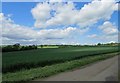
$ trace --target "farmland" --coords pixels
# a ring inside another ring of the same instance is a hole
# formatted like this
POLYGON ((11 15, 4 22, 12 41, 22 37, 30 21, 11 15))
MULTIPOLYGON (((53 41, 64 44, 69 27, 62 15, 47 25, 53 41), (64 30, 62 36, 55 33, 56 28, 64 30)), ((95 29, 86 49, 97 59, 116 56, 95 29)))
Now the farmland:
POLYGON ((27 69, 39 67, 42 67, 55 64, 60 63, 62 63, 68 61, 80 59, 85 57, 98 55, 103 54, 116 52, 118 51, 118 47, 116 46, 98 46, 88 47, 82 46, 84 47, 75 47, 59 48, 41 48, 34 50, 21 51, 11 52, 7 52, 3 53, 3 63, 2 67, 3 69, 3 73, 12 72, 14 72, 27 69))
POLYGON ((14 83, 19 83, 17 82, 22 83, 24 82, 22 81, 28 81, 28 83, 29 83, 29 81, 33 80, 38 78, 39 79, 45 78, 52 75, 62 72, 76 68, 78 68, 88 64, 97 62, 101 60, 105 60, 106 59, 117 55, 119 53, 110 53, 108 54, 104 54, 93 56, 91 58, 91 56, 76 60, 69 61, 62 63, 52 65, 43 67, 42 68, 40 67, 36 68, 32 68, 28 70, 24 70, 16 72, 11 73, 3 74, 3 82, 8 83, 6 82, 10 83, 8 82, 14 83))

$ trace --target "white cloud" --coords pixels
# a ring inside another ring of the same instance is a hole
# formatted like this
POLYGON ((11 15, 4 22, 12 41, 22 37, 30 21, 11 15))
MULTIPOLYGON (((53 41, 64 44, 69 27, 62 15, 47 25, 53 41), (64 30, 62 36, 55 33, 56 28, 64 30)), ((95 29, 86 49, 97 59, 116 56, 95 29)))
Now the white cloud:
POLYGON ((111 41, 108 43, 116 43, 116 41, 111 41))
POLYGON ((94 36, 94 34, 92 35, 87 36, 87 38, 90 38, 89 42, 90 40, 93 41, 93 42, 96 43, 96 42, 101 42, 101 43, 109 43, 110 41, 115 41, 115 42, 118 42, 118 34, 114 34, 114 35, 106 35, 107 34, 97 35, 97 36, 94 36), (96 41, 96 42, 94 42, 94 41, 96 41), (95 40, 93 41, 93 40, 95 40))
POLYGON ((34 17, 37 17, 35 22, 35 27, 43 28, 46 27, 50 26, 67 25, 73 25, 75 24, 80 26, 83 27, 89 26, 98 22, 98 20, 102 19, 106 20, 110 19, 112 14, 116 9, 117 8, 115 0, 109 0, 109 2, 106 2, 106 0, 94 0, 90 3, 86 4, 80 9, 79 10, 75 8, 75 4, 71 2, 66 3, 68 4, 61 3, 47 4, 45 3, 39 4, 34 8, 31 10, 34 17), (55 10, 55 15, 50 17, 50 18, 45 21, 39 19, 41 18, 38 17, 41 17, 41 13, 44 13, 46 14, 45 15, 45 17, 48 17, 50 16, 50 10, 55 10), (51 7, 48 9, 47 13, 45 13, 45 12, 47 11, 45 11, 41 9, 41 5, 45 7, 45 8, 47 7, 51 7), (32 10, 36 9, 35 10, 35 11, 32 10), (48 13, 48 16, 47 15, 48 13))
POLYGON ((106 0, 93 0, 95 1, 91 1, 93 2, 86 5, 84 5, 84 6, 80 11, 80 15, 82 15, 78 18, 81 19, 82 19, 81 22, 78 23, 83 26, 90 25, 96 23, 97 23, 98 20, 102 19, 106 20, 110 19, 113 12, 114 12, 115 0, 110 0, 110 2, 106 2, 106 0))
POLYGON ((76 9, 75 4, 71 2, 65 3, 54 3, 54 0, 52 0, 51 3, 44 2, 42 3, 37 4, 31 11, 32 14, 35 21, 34 27, 42 28, 44 29, 36 30, 36 29, 32 27, 22 26, 24 25, 15 24, 13 20, 11 20, 9 15, 5 17, 3 13, 0 13, 0 31, 2 31, 2 38, 3 43, 9 44, 13 44, 17 42, 28 44, 30 43, 33 44, 79 44, 80 41, 77 39, 73 39, 76 37, 76 38, 80 35, 84 33, 90 29, 88 28, 81 28, 83 27, 87 27, 92 25, 96 23, 101 19, 105 21, 106 22, 98 28, 101 30, 102 30, 103 34, 101 36, 97 34, 88 35, 87 38, 96 39, 102 41, 100 40, 109 41, 116 41, 117 37, 117 27, 108 21, 106 21, 110 19, 113 12, 117 10, 117 5, 114 0, 109 0, 111 1, 107 2, 104 0, 94 0, 90 3, 86 4, 80 9, 76 9), (69 25, 79 25, 76 27, 69 27, 69 25), (59 25, 63 25, 64 27, 65 28, 60 28, 59 25), (51 29, 46 29, 46 27, 54 27, 51 29), (51 14, 52 12, 52 16, 51 14))
POLYGON ((117 43, 118 39, 118 34, 114 35, 103 35, 98 37, 99 40, 108 41, 108 42, 112 41, 116 41, 117 43))
POLYGON ((100 28, 104 33, 109 35, 110 34, 117 34, 118 32, 118 31, 117 27, 110 22, 108 21, 107 21, 102 24, 104 25, 99 26, 99 30, 100 28))
POLYGON ((120 3, 116 3, 115 7, 114 5, 114 10, 119 11, 120 9, 120 3))
POLYGON ((115 41, 118 42, 118 31, 117 27, 110 22, 108 21, 107 21, 102 24, 102 25, 98 27, 102 32, 103 33, 93 34, 87 36, 87 37, 93 40, 99 41, 103 42, 101 41, 107 42, 107 43, 111 41, 115 41))
POLYGON ((59 43, 59 45, 61 40, 61 43, 66 42, 66 39, 68 42, 68 39, 72 39, 74 37, 72 36, 76 36, 73 34, 82 34, 87 31, 88 31, 88 28, 84 29, 80 29, 75 27, 69 27, 62 29, 46 29, 38 30, 34 30, 34 28, 20 25, 13 23, 15 22, 8 17, 5 17, 3 13, 1 13, 0 16, 0 20, 1 20, 0 22, 2 22, 2 27, 0 27, 0 30, 2 30, 2 38, 3 44, 13 44, 17 42, 24 43, 30 44, 29 43, 35 44, 33 43, 40 44, 44 44, 42 43, 49 44, 49 43, 54 44, 59 43))
POLYGON ((50 16, 50 9, 51 11, 50 5, 47 4, 49 3, 43 3, 45 4, 40 3, 38 4, 37 5, 37 6, 31 10, 32 16, 33 14, 34 19, 36 19, 35 27, 39 26, 42 27, 44 26, 44 24, 46 21, 50 16))
POLYGON ((96 38, 97 36, 97 34, 91 34, 93 35, 89 35, 86 37, 91 38, 96 38))

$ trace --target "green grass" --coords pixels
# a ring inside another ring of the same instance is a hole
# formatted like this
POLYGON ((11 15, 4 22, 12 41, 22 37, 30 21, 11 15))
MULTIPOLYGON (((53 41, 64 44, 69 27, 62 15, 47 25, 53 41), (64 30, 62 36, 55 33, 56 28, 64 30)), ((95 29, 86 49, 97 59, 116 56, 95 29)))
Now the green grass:
POLYGON ((107 53, 116 52, 118 51, 118 47, 72 47, 68 48, 51 48, 41 49, 25 51, 10 52, 4 53, 3 54, 2 61, 3 59, 2 69, 3 67, 3 73, 12 72, 18 71, 23 69, 27 69, 39 67, 43 67, 47 65, 51 65, 53 64, 60 63, 64 62, 78 59, 89 56, 93 56, 97 54, 102 54, 107 53))
POLYGON ((33 68, 29 70, 23 70, 18 72, 12 73, 3 74, 3 81, 5 81, 18 82, 18 81, 22 83, 24 82, 22 81, 28 81, 33 80, 38 78, 41 79, 39 78, 44 78, 58 73, 63 72, 67 70, 68 70, 79 67, 83 66, 87 64, 88 64, 102 60, 112 57, 118 54, 119 53, 111 53, 109 54, 105 54, 93 56, 91 58, 91 56, 77 60, 69 61, 64 63, 54 64, 56 65, 47 66, 40 68, 42 67, 37 68, 33 68))

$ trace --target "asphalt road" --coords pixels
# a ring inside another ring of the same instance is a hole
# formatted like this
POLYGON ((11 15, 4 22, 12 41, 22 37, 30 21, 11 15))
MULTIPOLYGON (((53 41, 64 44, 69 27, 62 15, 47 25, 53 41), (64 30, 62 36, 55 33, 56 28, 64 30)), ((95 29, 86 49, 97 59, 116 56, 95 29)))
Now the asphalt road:
POLYGON ((39 79, 35 81, 116 81, 118 80, 118 56, 115 56, 115 57, 102 61, 89 65, 85 66, 87 67, 72 70, 70 71, 65 72, 49 77, 41 80, 41 79, 39 80, 39 79))

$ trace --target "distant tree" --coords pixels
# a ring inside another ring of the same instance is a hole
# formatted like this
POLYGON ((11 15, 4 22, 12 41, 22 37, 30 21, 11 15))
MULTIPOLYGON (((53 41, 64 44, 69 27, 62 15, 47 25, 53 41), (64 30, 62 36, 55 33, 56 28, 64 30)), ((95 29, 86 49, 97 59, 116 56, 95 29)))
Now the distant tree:
POLYGON ((20 50, 25 50, 25 46, 22 46, 20 50))
POLYGON ((13 46, 12 45, 8 45, 2 48, 2 52, 6 52, 13 51, 13 46))
POLYGON ((13 45, 9 45, 2 47, 2 52, 7 52, 18 51, 22 51, 20 50, 24 51, 22 50, 28 50, 37 49, 37 45, 32 45, 26 46, 22 46, 18 43, 17 43, 13 45))
POLYGON ((41 48, 43 48, 43 45, 41 45, 41 48))
POLYGON ((33 50, 34 49, 37 49, 37 46, 36 45, 32 45, 33 50))
POLYGON ((99 46, 102 44, 100 43, 96 44, 99 46))
POLYGON ((21 44, 17 43, 13 45, 13 49, 16 50, 20 50, 20 45, 21 44))
POLYGON ((113 46, 115 44, 112 42, 109 44, 113 46))

